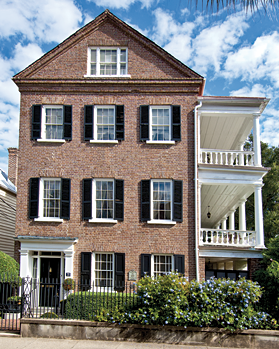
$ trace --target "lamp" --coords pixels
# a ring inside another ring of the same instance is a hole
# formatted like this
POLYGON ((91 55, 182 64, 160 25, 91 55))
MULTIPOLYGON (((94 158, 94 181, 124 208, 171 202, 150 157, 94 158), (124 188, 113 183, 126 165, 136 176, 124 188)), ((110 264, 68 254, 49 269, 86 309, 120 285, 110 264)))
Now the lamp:
POLYGON ((209 220, 211 217, 211 213, 209 211, 210 206, 208 206, 208 210, 207 217, 209 220))

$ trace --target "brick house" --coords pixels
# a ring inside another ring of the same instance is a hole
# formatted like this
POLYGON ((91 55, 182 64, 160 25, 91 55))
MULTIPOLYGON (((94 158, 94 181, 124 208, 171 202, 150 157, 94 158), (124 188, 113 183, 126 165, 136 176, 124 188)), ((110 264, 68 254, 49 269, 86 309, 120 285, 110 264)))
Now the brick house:
POLYGON ((99 287, 139 278, 146 273, 154 276, 176 269, 190 279, 199 278, 221 271, 227 275, 229 270, 236 276, 250 272, 261 253, 263 242, 261 191, 262 178, 267 171, 260 165, 259 116, 265 107, 266 99, 256 98, 203 97, 204 79, 151 41, 106 10, 99 16, 13 78, 21 94, 18 178, 18 204, 16 224, 16 251, 21 267, 21 276, 32 276, 36 278, 59 278, 72 277, 83 282, 94 282, 99 287), (245 199, 256 190, 256 206, 258 221, 255 232, 245 232, 245 199), (243 152, 243 144, 254 126, 255 152, 243 152), (238 231, 234 225, 234 211, 240 206, 241 217, 238 231), (229 215, 230 227, 225 227, 229 215))

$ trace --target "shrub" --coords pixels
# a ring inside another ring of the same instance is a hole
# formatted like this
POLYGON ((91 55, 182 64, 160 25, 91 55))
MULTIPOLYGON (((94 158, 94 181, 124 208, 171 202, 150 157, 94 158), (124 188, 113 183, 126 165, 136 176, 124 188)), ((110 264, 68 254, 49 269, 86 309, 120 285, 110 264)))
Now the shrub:
POLYGON ((75 285, 75 283, 73 279, 71 278, 66 278, 63 283, 63 288, 65 291, 69 291, 73 289, 74 289, 75 285))
POLYGON ((19 263, 16 262, 13 258, 1 251, 0 252, 0 281, 2 282, 6 282, 18 284, 20 283, 19 274, 19 263))
POLYGON ((101 321, 99 317, 100 316, 105 313, 108 313, 116 309, 127 307, 136 303, 137 298, 134 294, 102 292, 91 292, 87 291, 85 292, 81 292, 73 293, 66 298, 68 299, 64 303, 65 307, 64 314, 66 318, 71 319, 93 320, 97 319, 101 321))
POLYGON ((10 296, 12 297, 8 297, 7 300, 8 302, 13 303, 21 303, 21 297, 19 296, 10 296))
POLYGON ((260 328, 276 328, 277 324, 269 315, 263 312, 257 311, 256 305, 260 298, 261 294, 261 290, 259 285, 248 280, 242 279, 235 281, 223 279, 211 279, 207 281, 199 282, 193 281, 188 283, 186 279, 175 273, 169 275, 163 276, 156 279, 149 277, 142 278, 138 283, 138 303, 133 307, 130 303, 128 306, 114 307, 111 311, 105 312, 96 316, 97 320, 121 323, 136 323, 154 325, 171 325, 188 327, 193 326, 205 327, 206 326, 227 328, 232 331, 237 329, 260 328))
POLYGON ((46 319, 57 319, 58 317, 58 315, 52 312, 47 312, 43 314, 39 317, 41 318, 46 319))
POLYGON ((279 319, 279 263, 276 261, 272 261, 270 265, 264 270, 259 270, 255 272, 253 276, 254 280, 258 282, 262 286, 263 290, 263 294, 260 300, 259 305, 259 309, 263 309, 266 311, 278 321, 279 319))

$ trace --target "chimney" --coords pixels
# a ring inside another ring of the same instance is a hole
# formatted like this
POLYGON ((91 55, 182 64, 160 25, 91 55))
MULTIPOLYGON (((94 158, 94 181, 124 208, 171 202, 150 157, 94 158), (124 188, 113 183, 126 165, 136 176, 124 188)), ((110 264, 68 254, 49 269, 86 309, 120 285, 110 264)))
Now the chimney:
POLYGON ((18 148, 8 148, 9 155, 8 162, 8 177, 11 182, 16 186, 17 186, 17 181, 18 163, 18 148))

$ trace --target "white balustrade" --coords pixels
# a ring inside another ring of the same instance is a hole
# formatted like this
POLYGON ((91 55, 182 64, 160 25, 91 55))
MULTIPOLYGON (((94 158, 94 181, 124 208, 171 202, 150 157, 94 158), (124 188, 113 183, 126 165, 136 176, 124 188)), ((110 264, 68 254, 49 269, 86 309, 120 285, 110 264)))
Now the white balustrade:
POLYGON ((256 244, 256 232, 252 231, 227 230, 217 229, 209 229, 205 228, 200 230, 200 237, 199 242, 200 246, 206 245, 219 246, 224 246, 231 247, 235 246, 242 247, 254 247, 256 244))
POLYGON ((246 151, 230 150, 228 151, 224 150, 202 149, 201 148, 200 153, 199 163, 202 164, 224 165, 237 166, 255 166, 254 156, 254 152, 250 151, 246 151))

